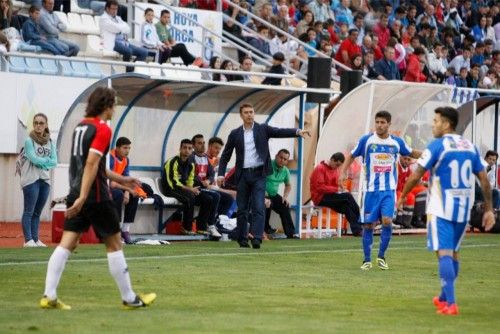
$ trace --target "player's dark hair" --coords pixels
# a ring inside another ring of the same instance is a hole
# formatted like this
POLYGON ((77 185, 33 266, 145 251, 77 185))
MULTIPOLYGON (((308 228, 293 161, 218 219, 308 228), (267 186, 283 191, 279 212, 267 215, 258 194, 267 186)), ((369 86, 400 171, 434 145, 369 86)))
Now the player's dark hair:
POLYGON ((146 8, 144 12, 144 15, 148 14, 149 12, 153 12, 155 11, 151 8, 146 8))
POLYGON ((379 118, 383 118, 384 119, 389 123, 391 122, 392 117, 390 113, 388 111, 382 110, 383 111, 378 111, 375 116, 375 119, 379 118))
POLYGON ((165 14, 170 14, 170 11, 166 9, 164 9, 163 11, 162 9, 160 16, 163 16, 165 14))
POLYGON ((116 147, 120 147, 126 145, 130 145, 131 143, 131 142, 128 138, 124 137, 121 137, 117 139, 116 143, 116 147))
POLYGON ((485 155, 485 159, 486 159, 491 156, 495 156, 498 160, 498 154, 497 152, 492 150, 488 150, 485 155))
POLYGON ((180 147, 181 147, 185 144, 187 144, 192 145, 192 141, 190 139, 184 138, 186 139, 182 139, 180 143, 180 147))
POLYGON ((277 156, 278 155, 282 153, 286 153, 284 154, 290 155, 290 152, 286 149, 281 149, 277 152, 277 156))
POLYGON ((215 143, 220 144, 222 146, 224 146, 224 143, 222 139, 218 137, 213 137, 209 139, 208 144, 209 146, 215 143))
POLYGON ((196 139, 202 139, 205 137, 201 134, 197 134, 193 136, 191 140, 192 144, 194 145, 196 141, 196 139))
POLYGON ((449 107, 439 107, 435 109, 435 113, 440 115, 441 117, 446 119, 450 124, 450 126, 454 132, 455 129, 458 124, 459 118, 458 112, 455 108, 449 107))
POLYGON ((339 161, 343 163, 345 161, 345 157, 343 153, 339 152, 337 152, 333 154, 330 159, 331 160, 335 161, 339 161))
POLYGON ((97 87, 91 94, 88 99, 88 101, 85 113, 87 117, 95 117, 103 113, 106 109, 114 106, 115 102, 116 92, 112 89, 105 87, 97 87))

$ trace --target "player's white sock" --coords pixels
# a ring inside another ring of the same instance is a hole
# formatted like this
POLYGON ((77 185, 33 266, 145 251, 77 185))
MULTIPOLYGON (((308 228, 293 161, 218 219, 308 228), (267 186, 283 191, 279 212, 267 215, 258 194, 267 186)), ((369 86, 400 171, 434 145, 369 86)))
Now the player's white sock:
POLYGON ((71 253, 69 250, 60 246, 57 246, 50 258, 48 263, 47 270, 45 286, 45 290, 44 294, 48 299, 53 300, 57 298, 57 294, 56 291, 61 277, 65 267, 65 263, 66 263, 71 253))
POLYGON ((130 228, 130 227, 132 223, 123 223, 122 228, 121 227, 122 232, 129 232, 130 228))
POLYGON ((132 289, 131 284, 129 273, 125 258, 122 250, 111 252, 107 253, 109 269, 120 291, 122 299, 127 302, 131 302, 134 301, 136 295, 132 289))

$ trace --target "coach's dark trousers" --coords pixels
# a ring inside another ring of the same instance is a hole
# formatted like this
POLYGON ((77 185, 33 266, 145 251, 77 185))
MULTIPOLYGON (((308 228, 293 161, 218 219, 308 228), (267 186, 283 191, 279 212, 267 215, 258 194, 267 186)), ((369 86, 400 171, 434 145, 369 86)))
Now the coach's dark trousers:
POLYGON ((255 239, 262 241, 264 229, 264 223, 265 207, 264 203, 265 191, 265 185, 266 179, 262 172, 262 167, 243 169, 237 185, 237 204, 238 208, 237 215, 237 240, 240 242, 244 242, 248 241, 248 232, 249 212, 252 211, 252 217, 251 232, 255 239))
POLYGON ((360 218, 360 210, 358 205, 351 194, 346 192, 347 193, 333 193, 325 194, 322 199, 317 205, 321 206, 328 207, 340 213, 345 215, 350 225, 352 233, 356 234, 361 232, 361 226, 359 222, 360 218))

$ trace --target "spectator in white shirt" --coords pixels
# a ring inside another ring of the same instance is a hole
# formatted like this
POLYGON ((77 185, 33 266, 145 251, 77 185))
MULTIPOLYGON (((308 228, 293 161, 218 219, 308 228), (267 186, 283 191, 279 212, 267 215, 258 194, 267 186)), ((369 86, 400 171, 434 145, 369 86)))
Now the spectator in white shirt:
POLYGON ((472 52, 470 47, 466 47, 463 51, 463 54, 457 56, 450 62, 449 66, 454 67, 456 72, 456 73, 460 73, 460 68, 464 67, 468 70, 470 70, 470 60, 471 54, 472 52))
POLYGON ((435 42, 432 52, 428 53, 427 57, 428 61, 428 67, 431 72, 431 76, 432 76, 434 81, 438 82, 442 82, 445 77, 446 69, 442 61, 442 44, 439 42, 435 42))
POLYGON ((142 46, 148 50, 149 55, 154 57, 160 64, 166 62, 168 55, 165 51, 165 46, 160 40, 157 33, 155 25, 153 24, 154 12, 152 8, 146 8, 144 12, 145 18, 145 22, 142 23, 141 28, 141 40, 142 46))
MULTIPOLYGON (((136 60, 142 61, 146 59, 149 51, 144 48, 136 46, 128 42, 128 35, 130 32, 130 26, 117 15, 118 9, 118 2, 115 0, 107 0, 105 8, 105 12, 101 17, 99 23, 101 35, 103 42, 104 49, 110 51, 115 51, 122 55, 124 61, 130 61, 132 56, 136 56, 136 60)), ((132 72, 134 68, 131 66, 127 66, 127 72, 132 72)))
POLYGON ((292 40, 289 40, 286 35, 285 35, 278 33, 271 41, 269 45, 270 47, 270 53, 273 54, 280 52, 284 53, 287 58, 291 55, 295 53, 298 47, 298 43, 292 40))

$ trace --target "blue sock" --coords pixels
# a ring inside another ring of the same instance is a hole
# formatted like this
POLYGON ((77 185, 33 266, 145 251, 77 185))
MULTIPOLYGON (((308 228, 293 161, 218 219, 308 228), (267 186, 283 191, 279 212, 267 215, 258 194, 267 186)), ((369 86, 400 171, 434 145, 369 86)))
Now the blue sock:
POLYGON ((441 288, 441 294, 439 296, 439 301, 446 301, 446 295, 444 291, 444 288, 441 288))
POLYGON ((454 280, 455 282, 455 271, 453 262, 453 258, 450 256, 443 256, 439 258, 439 271, 441 282, 442 290, 446 298, 447 303, 451 304, 455 303, 454 280))
POLYGON ((459 270, 459 261, 454 259, 453 258, 453 263, 455 274, 455 280, 458 276, 459 270))
POLYGON ((362 240, 364 255, 364 262, 371 262, 371 252, 373 241, 373 229, 369 229, 365 228, 363 230, 363 235, 362 240))
POLYGON ((378 256, 380 258, 384 258, 385 254, 385 252, 387 249, 392 236, 392 226, 390 225, 382 225, 382 227, 380 239, 380 244, 378 256))

